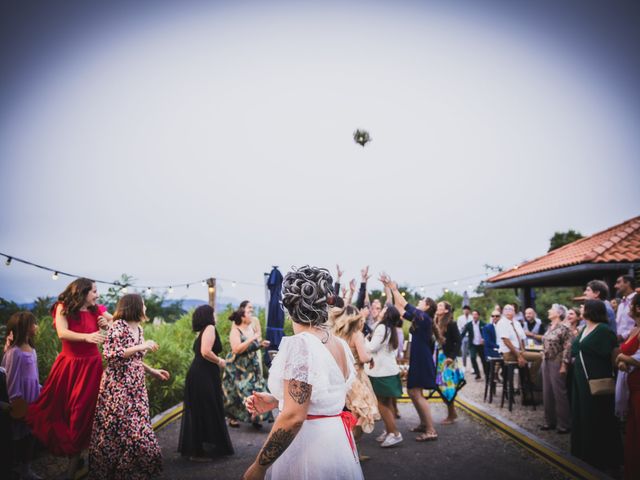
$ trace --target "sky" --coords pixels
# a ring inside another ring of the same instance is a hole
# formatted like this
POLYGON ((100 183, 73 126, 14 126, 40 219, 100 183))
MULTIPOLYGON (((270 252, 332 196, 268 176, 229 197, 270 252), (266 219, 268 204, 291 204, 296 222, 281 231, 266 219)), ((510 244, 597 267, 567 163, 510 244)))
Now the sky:
MULTIPOLYGON (((434 295, 446 288, 462 292, 485 278, 484 264, 508 266, 545 254, 553 232, 573 228, 588 236, 639 214, 640 86, 640 11, 636 2, 556 1, 459 1, 445 2, 378 1, 374 2, 119 2, 15 2, 4 4, 0 19, 0 252, 61 270, 103 280, 116 280, 123 272, 134 276, 138 285, 172 285, 218 277, 221 296, 263 302, 263 274, 277 264, 282 271, 305 264, 344 269, 347 281, 368 264, 375 275, 384 270, 400 282, 434 295), (351 136, 358 127, 369 131, 373 141, 362 149, 351 136)), ((8 268, 0 263, 0 297, 26 302, 39 296, 60 294, 69 280, 14 262, 8 268)), ((206 289, 198 285, 175 289, 170 298, 206 298, 206 289)))

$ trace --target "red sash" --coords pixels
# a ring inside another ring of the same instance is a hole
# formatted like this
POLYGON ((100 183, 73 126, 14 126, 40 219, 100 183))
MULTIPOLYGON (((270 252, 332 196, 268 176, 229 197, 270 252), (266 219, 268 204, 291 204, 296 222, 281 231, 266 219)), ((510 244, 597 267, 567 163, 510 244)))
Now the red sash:
POLYGON ((355 416, 351 412, 347 411, 343 411, 339 414, 335 415, 307 415, 307 420, 314 420, 318 419, 327 418, 340 417, 342 421, 349 443, 352 449, 353 454, 357 459, 355 442, 352 433, 352 429, 356 426, 357 420, 355 416))

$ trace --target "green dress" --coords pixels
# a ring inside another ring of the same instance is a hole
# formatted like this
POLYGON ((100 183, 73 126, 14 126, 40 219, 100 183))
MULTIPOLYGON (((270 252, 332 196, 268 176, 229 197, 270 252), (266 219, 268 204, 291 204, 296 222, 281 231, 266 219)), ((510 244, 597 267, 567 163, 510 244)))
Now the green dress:
POLYGON ((579 352, 582 352, 589 379, 603 378, 612 376, 612 352, 617 343, 615 334, 604 324, 598 324, 592 332, 581 342, 584 329, 572 343, 572 355, 574 362, 572 388, 572 415, 571 454, 598 468, 616 467, 621 464, 623 449, 618 421, 614 414, 614 395, 591 396, 579 352))
MULTIPOLYGON (((261 373, 259 351, 260 353, 260 344, 255 340, 245 351, 240 354, 229 353, 226 357, 226 366, 223 379, 223 388, 225 400, 224 407, 227 416, 236 420, 247 422, 252 422, 251 416, 247 411, 244 402, 254 391, 267 391, 266 383, 261 373)), ((268 412, 257 418, 256 421, 273 421, 272 413, 268 412)), ((248 338, 238 328, 241 343, 248 338)))

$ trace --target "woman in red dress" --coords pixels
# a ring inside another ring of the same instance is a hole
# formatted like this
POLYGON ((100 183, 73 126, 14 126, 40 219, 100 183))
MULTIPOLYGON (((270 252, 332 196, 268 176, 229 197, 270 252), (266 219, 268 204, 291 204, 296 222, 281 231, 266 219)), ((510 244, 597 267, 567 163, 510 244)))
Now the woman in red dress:
POLYGON ((624 453, 624 480, 640 479, 640 362, 637 355, 640 350, 640 294, 636 294, 631 301, 629 313, 635 321, 636 325, 625 342, 620 347, 620 353, 616 360, 619 369, 628 373, 627 380, 629 391, 629 407, 626 426, 624 453))
POLYGON ((57 334, 62 343, 62 351, 57 357, 37 401, 28 408, 27 421, 34 435, 52 454, 70 457, 68 475, 72 479, 80 466, 80 454, 89 444, 99 386, 103 370, 101 356, 97 346, 106 339, 99 327, 107 327, 108 321, 103 317, 104 307, 100 308, 95 304, 98 298, 95 282, 85 278, 78 278, 68 285, 52 308, 52 314, 57 334))

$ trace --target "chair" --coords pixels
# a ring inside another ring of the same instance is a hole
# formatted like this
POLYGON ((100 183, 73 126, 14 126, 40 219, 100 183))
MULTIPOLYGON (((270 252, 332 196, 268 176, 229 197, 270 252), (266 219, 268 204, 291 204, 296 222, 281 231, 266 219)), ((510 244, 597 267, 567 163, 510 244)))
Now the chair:
POLYGON ((487 402, 487 395, 489 399, 488 403, 492 404, 493 397, 496 393, 497 385, 498 372, 504 368, 504 362, 502 358, 498 357, 488 357, 487 360, 487 372, 485 376, 485 380, 484 401, 487 402))
POLYGON ((503 375, 503 385, 501 403, 501 409, 504 405, 505 397, 508 397, 508 408, 511 413, 515 401, 514 374, 516 370, 518 370, 520 382, 520 390, 522 394, 523 405, 531 404, 534 411, 536 408, 533 389, 533 385, 529 378, 529 371, 528 364, 521 368, 517 362, 508 361, 510 362, 504 362, 503 375))

